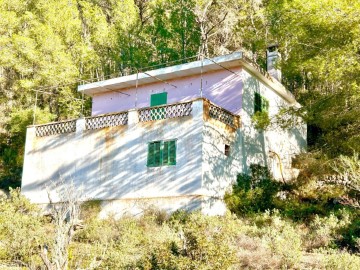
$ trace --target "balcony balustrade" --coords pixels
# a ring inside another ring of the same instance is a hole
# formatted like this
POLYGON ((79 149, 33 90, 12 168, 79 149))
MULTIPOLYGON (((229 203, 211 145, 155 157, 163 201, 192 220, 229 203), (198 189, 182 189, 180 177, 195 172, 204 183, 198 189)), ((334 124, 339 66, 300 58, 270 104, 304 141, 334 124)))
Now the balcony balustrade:
MULTIPOLYGON (((209 117, 219 121, 235 129, 239 127, 239 116, 232 113, 212 103, 204 98, 191 101, 144 108, 133 110, 89 117, 82 119, 85 123, 84 130, 95 130, 110 127, 126 125, 141 122, 155 121, 167 119, 191 116, 193 109, 194 102, 200 102, 209 109, 203 112, 209 115, 209 117), (133 117, 129 116, 133 113, 133 117)), ((35 133, 37 137, 50 136, 60 134, 76 132, 78 120, 74 119, 65 121, 45 124, 35 126, 35 133)))

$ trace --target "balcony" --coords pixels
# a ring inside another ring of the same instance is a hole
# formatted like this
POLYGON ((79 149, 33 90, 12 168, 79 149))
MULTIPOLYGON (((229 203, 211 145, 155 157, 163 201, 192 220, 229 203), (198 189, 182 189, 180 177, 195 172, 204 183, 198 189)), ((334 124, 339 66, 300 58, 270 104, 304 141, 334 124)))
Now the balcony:
POLYGON ((191 101, 178 103, 168 104, 159 106, 142 108, 136 110, 132 110, 77 119, 73 119, 59 122, 55 122, 39 125, 34 125, 36 137, 43 137, 76 132, 79 127, 79 121, 85 121, 85 130, 96 130, 111 127, 135 124, 141 122, 159 121, 161 120, 174 118, 187 117, 191 116, 195 104, 202 105, 205 120, 210 118, 218 121, 233 129, 239 128, 239 116, 232 113, 216 105, 204 98, 200 98, 191 101))

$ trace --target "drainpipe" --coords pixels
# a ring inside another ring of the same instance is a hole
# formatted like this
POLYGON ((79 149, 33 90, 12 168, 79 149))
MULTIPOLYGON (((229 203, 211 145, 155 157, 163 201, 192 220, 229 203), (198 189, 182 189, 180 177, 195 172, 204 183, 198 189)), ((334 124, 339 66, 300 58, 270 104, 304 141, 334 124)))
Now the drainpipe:
POLYGON ((271 155, 276 156, 279 162, 280 166, 280 170, 283 183, 286 184, 286 183, 283 173, 283 168, 281 159, 279 155, 275 152, 271 150, 269 150, 269 156, 271 155))

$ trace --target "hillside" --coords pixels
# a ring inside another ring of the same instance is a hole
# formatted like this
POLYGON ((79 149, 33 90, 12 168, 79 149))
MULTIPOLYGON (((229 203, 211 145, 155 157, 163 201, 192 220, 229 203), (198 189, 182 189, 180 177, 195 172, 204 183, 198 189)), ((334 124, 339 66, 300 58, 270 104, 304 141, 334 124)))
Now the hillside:
POLYGON ((360 1, 345 0, 121 0, 0 0, 0 189, 11 192, 11 197, 2 196, 0 203, 0 269, 67 269, 107 269, 360 269, 360 77, 360 1), (282 83, 292 93, 303 107, 283 110, 272 119, 266 119, 266 125, 275 125, 285 129, 291 129, 294 117, 300 117, 308 124, 308 151, 293 161, 293 166, 299 169, 299 177, 287 183, 275 182, 270 175, 253 171, 251 175, 239 175, 237 182, 225 197, 229 211, 225 217, 208 217, 195 212, 191 214, 180 212, 169 215, 149 206, 144 208, 144 216, 100 219, 96 218, 99 202, 88 202, 81 206, 73 201, 75 212, 66 205, 60 212, 55 209, 46 216, 41 215, 37 206, 31 204, 13 189, 21 186, 26 126, 86 116, 91 112, 91 100, 79 94, 76 89, 79 83, 120 76, 139 70, 208 57, 239 51, 262 69, 266 69, 266 47, 276 43, 282 56, 277 66, 282 72, 282 83))

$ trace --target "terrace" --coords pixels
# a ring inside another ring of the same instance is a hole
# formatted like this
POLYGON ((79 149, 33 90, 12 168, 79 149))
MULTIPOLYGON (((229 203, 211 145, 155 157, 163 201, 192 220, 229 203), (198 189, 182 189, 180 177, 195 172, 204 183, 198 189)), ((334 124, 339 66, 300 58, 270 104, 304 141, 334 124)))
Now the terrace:
POLYGON ((192 115, 193 107, 195 103, 201 103, 203 108, 204 119, 208 119, 210 118, 220 122, 233 129, 239 128, 239 116, 232 113, 218 106, 204 98, 200 98, 191 101, 169 104, 158 106, 135 109, 119 112, 88 117, 57 122, 48 123, 40 125, 30 126, 35 128, 36 137, 43 137, 61 134, 74 133, 79 130, 82 125, 84 125, 83 130, 94 130, 118 126, 130 125, 145 122, 157 121, 167 119, 184 117, 188 117, 192 115))

